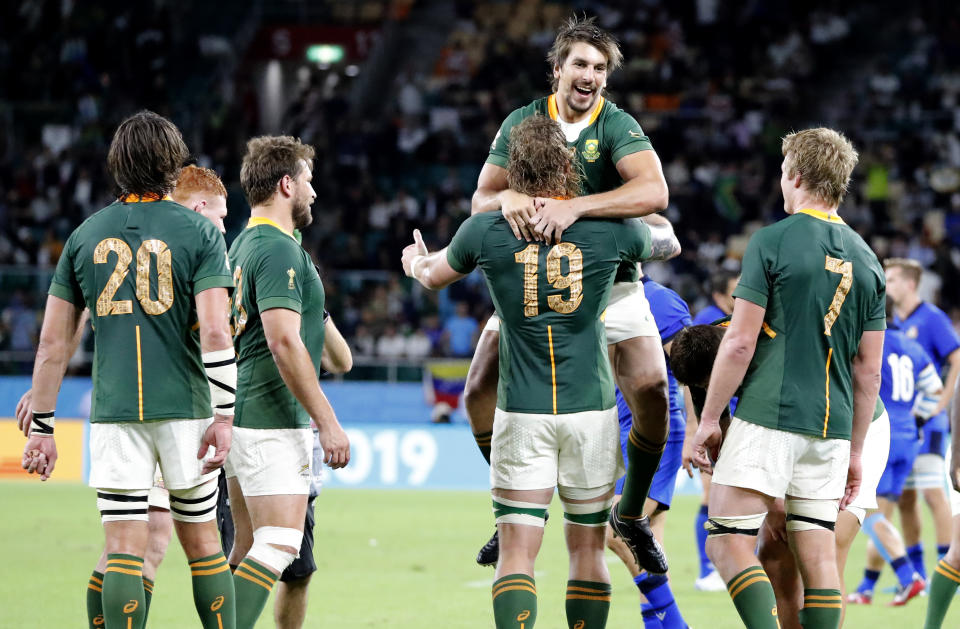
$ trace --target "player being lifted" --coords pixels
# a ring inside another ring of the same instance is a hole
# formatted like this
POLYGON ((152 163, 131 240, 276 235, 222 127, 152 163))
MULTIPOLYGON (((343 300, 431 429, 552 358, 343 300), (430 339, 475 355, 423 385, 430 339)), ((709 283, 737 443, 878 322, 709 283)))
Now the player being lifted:
MULTIPOLYGON (((545 239, 547 243, 558 242, 564 230, 580 217, 621 218, 643 216, 667 208, 668 191, 659 160, 649 140, 635 119, 602 96, 609 74, 619 66, 623 57, 613 36, 596 26, 593 19, 571 19, 562 26, 547 57, 552 69, 554 93, 512 112, 504 121, 482 169, 472 201, 473 214, 500 210, 517 240, 545 239), (583 174, 576 198, 556 199, 509 189, 507 169, 512 127, 537 112, 558 122, 583 174)), ((641 513, 668 436, 668 396, 665 364, 656 325, 651 315, 635 265, 625 262, 618 271, 605 321, 609 353, 615 380, 634 416, 628 455, 629 462, 623 496, 612 516, 613 528, 629 543, 641 567, 655 573, 666 573, 666 560, 641 513)), ((464 391, 465 406, 477 443, 488 463, 497 396, 498 319, 492 316, 481 335, 464 391)), ((497 534, 479 553, 477 562, 487 566, 497 561, 497 534)))
POLYGON ((122 192, 120 199, 87 219, 69 238, 51 284, 33 378, 31 436, 25 448, 24 467, 47 479, 55 467, 54 408, 80 313, 87 306, 94 326, 95 355, 90 434, 90 485, 97 488, 97 501, 105 531, 106 563, 101 584, 103 619, 107 627, 142 627, 146 614, 143 567, 148 538, 148 498, 158 463, 169 495, 174 525, 191 566, 195 604, 204 628, 234 627, 234 589, 227 563, 221 551, 214 520, 217 468, 223 463, 230 446, 236 372, 228 326, 228 287, 232 286, 223 238, 210 220, 171 201, 169 196, 188 152, 176 126, 152 112, 141 112, 124 121, 115 133, 108 155, 109 167, 122 192), (210 446, 216 446, 215 454, 204 459, 210 446), (190 329, 199 321, 199 336, 190 329))
POLYGON ((805 628, 837 628, 843 610, 833 531, 839 507, 845 507, 857 494, 861 480, 861 457, 865 435, 876 407, 885 320, 884 277, 879 262, 866 244, 837 214, 858 156, 848 140, 833 130, 819 128, 790 134, 784 138, 781 184, 787 218, 755 233, 747 246, 730 326, 719 348, 694 444, 694 457, 698 467, 709 470, 719 448, 710 496, 708 554, 725 582, 741 618, 749 629, 778 627, 774 590, 754 554, 757 532, 776 498, 785 498, 786 530, 804 580, 804 605, 799 618, 805 628), (740 387, 738 406, 721 445, 720 415, 740 387), (773 335, 759 334, 765 324, 773 335))
POLYGON ((225 467, 236 537, 229 561, 235 568, 238 628, 253 628, 278 576, 292 563, 300 551, 310 488, 313 441, 310 418, 316 422, 326 464, 338 469, 349 462, 349 442, 318 382, 324 339, 324 289, 315 265, 292 233, 312 223, 310 207, 316 196, 311 183, 313 148, 289 136, 251 138, 241 166, 241 183, 251 208, 251 221, 230 247, 230 259, 236 285, 232 313, 238 364, 238 386, 246 393, 237 400, 234 434, 236 445, 225 467))
MULTIPOLYGON (((548 247, 516 239, 501 211, 471 216, 460 228, 447 249, 429 255, 417 231, 414 244, 403 250, 403 270, 429 289, 440 289, 481 267, 502 322, 499 338, 500 373, 496 415, 491 446, 491 482, 494 512, 503 544, 492 592, 497 629, 535 626, 537 603, 533 569, 548 506, 556 487, 563 505, 570 566, 566 606, 569 627, 604 627, 609 609, 610 587, 604 556, 604 533, 617 476, 622 469, 614 392, 604 339, 603 315, 619 261, 671 257, 679 252, 679 245, 667 221, 657 216, 655 228, 637 219, 626 221, 582 221, 565 230, 564 240, 548 247)), ((512 128, 507 168, 509 188, 530 196, 569 197, 579 190, 577 171, 561 127, 546 116, 530 116, 512 128)))

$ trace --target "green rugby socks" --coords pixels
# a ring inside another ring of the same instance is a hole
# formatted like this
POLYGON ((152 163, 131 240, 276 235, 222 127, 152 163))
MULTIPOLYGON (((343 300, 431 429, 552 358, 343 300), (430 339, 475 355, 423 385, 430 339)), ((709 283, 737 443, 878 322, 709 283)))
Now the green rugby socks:
POLYGON ((534 578, 524 574, 513 574, 502 577, 494 582, 492 590, 494 616, 496 629, 532 629, 536 620, 537 610, 537 596, 534 578))
POLYGON ((108 626, 123 629, 142 629, 146 616, 145 594, 142 574, 143 558, 126 554, 108 554, 102 589, 102 603, 104 620, 108 626))
POLYGON ((776 598, 769 579, 761 566, 755 565, 743 571, 734 577, 727 585, 728 591, 743 622, 747 629, 780 629, 777 615, 776 598))
POLYGON ((624 483, 623 493, 618 508, 619 515, 624 518, 640 518, 643 514, 644 504, 665 447, 665 442, 658 444, 651 442, 639 434, 635 427, 631 427, 628 438, 627 449, 628 465, 624 483))
POLYGON ((804 589, 804 606, 799 613, 799 618, 801 625, 804 629, 838 629, 843 611, 842 595, 840 589, 804 589))
POLYGON ((931 580, 924 629, 941 629, 944 618, 960 584, 960 571, 941 559, 934 570, 931 580))
POLYGON ((235 614, 236 602, 234 577, 231 573, 225 556, 221 552, 214 555, 197 559, 189 563, 192 577, 194 603, 204 629, 232 629, 236 623, 235 614))
POLYGON ((236 601, 236 629, 253 629, 266 603, 277 577, 270 569, 247 557, 238 566, 233 576, 236 601))
POLYGON ((86 599, 87 613, 90 629, 102 629, 104 625, 102 598, 102 590, 104 574, 94 570, 88 582, 86 599))
POLYGON ((609 583, 572 580, 568 580, 566 594, 566 616, 569 629, 603 629, 606 625, 611 599, 611 587, 609 583))

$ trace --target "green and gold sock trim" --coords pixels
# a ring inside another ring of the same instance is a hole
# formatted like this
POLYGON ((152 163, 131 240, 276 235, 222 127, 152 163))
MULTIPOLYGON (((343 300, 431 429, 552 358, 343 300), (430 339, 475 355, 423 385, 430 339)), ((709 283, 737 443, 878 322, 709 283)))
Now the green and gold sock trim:
POLYGON ((492 437, 492 431, 488 431, 481 433, 475 433, 473 435, 478 446, 482 448, 485 447, 491 447, 492 437))
POLYGON ((825 608, 842 609, 843 606, 842 595, 840 591, 835 589, 804 589, 804 608, 825 608))
POLYGON ((754 583, 763 582, 769 583, 769 579, 761 566, 757 565, 747 569, 737 575, 728 583, 727 588, 732 600, 735 599, 737 595, 754 583))
POLYGON ((106 573, 115 572, 140 577, 142 578, 143 558, 131 555, 123 554, 108 554, 107 566, 104 572, 106 573))
POLYGON ((532 577, 522 574, 511 574, 503 577, 494 582, 492 589, 492 598, 495 599, 502 594, 507 592, 520 590, 529 592, 536 595, 535 581, 532 577))
POLYGON ((145 577, 142 577, 142 580, 145 593, 152 595, 154 588, 154 581, 151 580, 145 577))
POLYGON ((595 582, 571 580, 567 582, 566 596, 566 600, 586 600, 604 602, 610 602, 611 598, 611 588, 610 584, 595 582))
POLYGON ((647 439, 641 435, 637 431, 635 427, 631 427, 628 436, 628 438, 631 444, 642 451, 653 454, 662 454, 665 449, 666 441, 659 443, 655 443, 647 439))
POLYGON ((234 576, 242 578, 261 586, 269 592, 278 578, 267 568, 246 557, 238 566, 234 576))
POLYGON ((207 576, 230 571, 230 567, 222 552, 215 555, 197 559, 193 561, 189 562, 192 576, 207 576))
POLYGON ((935 571, 936 572, 959 584, 960 584, 960 571, 954 568, 944 560, 941 559, 936 566, 935 571))
POLYGON ((102 593, 103 580, 104 574, 96 571, 94 571, 91 576, 88 583, 88 589, 94 590, 94 591, 102 593))

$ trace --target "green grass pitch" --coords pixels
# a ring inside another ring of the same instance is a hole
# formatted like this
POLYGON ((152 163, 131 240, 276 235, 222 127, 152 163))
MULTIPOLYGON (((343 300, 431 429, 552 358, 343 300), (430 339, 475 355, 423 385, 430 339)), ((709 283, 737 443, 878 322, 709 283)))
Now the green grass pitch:
MULTIPOLYGON (((360 627, 493 628, 489 588, 494 571, 474 565, 475 551, 493 530, 488 494, 479 492, 371 491, 325 490, 317 500, 316 554, 319 570, 313 579, 306 627, 360 627)), ((102 537, 93 490, 79 485, 0 482, 0 585, 0 627, 84 627, 85 584, 101 549, 102 537)), ((733 629, 742 626, 726 593, 695 592, 693 583, 697 570, 692 524, 698 498, 680 495, 669 515, 666 548, 670 559, 673 588, 686 621, 695 629, 733 629)), ((555 629, 566 626, 563 614, 566 570, 559 501, 554 500, 536 575, 539 598, 538 627, 555 629)), ((197 627, 185 558, 175 540, 158 574, 148 627, 197 627)), ((910 629, 922 627, 926 601, 918 597, 904 608, 888 609, 889 594, 879 594, 872 606, 849 609, 846 627, 894 627, 910 629)), ((614 593, 609 628, 643 627, 636 589, 615 556, 608 552, 614 593)), ((848 586, 855 587, 862 571, 864 536, 855 543, 846 577, 848 586)), ((954 602, 943 627, 960 627, 960 602, 954 602)), ((257 628, 273 627, 271 600, 257 628)), ((933 549, 930 521, 925 522, 926 548, 933 549)), ((888 568, 881 579, 880 588, 891 584, 894 578, 888 568)), ((928 550, 928 570, 934 566, 933 552, 928 550)))

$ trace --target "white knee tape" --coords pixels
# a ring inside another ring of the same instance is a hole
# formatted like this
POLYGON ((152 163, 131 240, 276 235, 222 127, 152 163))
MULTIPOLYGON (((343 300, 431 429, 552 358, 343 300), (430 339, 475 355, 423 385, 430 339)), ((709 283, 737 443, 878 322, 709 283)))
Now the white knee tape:
POLYGON ((834 530, 839 510, 839 500, 826 500, 791 498, 785 498, 786 525, 787 531, 834 530))
POLYGON ((766 516, 766 513, 741 516, 710 516, 704 526, 710 536, 715 536, 733 534, 756 536, 766 516))
POLYGON ((300 530, 290 528, 266 526, 256 529, 253 535, 254 541, 252 546, 246 555, 275 570, 280 573, 298 557, 303 534, 300 530), (292 553, 278 548, 272 545, 287 546, 298 550, 292 553))
POLYGON ((97 489, 97 505, 100 512, 102 522, 139 520, 148 522, 148 489, 137 490, 97 489))
POLYGON ((173 519, 181 522, 192 523, 206 522, 215 519, 218 490, 218 481, 215 477, 193 488, 169 490, 169 498, 171 514, 173 519))
POLYGON ((541 504, 507 499, 499 496, 493 496, 493 509, 496 523, 519 524, 540 527, 544 527, 545 519, 549 504, 541 504))
POLYGON ((610 495, 611 505, 613 498, 613 490, 616 484, 615 481, 606 485, 590 488, 579 488, 564 486, 558 486, 558 493, 562 501, 571 500, 575 500, 579 501, 586 500, 593 501, 602 500, 604 496, 610 495))
POLYGON ((564 511, 564 518, 568 523, 588 527, 604 527, 609 517, 610 509, 613 503, 613 497, 611 497, 587 503, 571 503, 561 499, 564 511))

